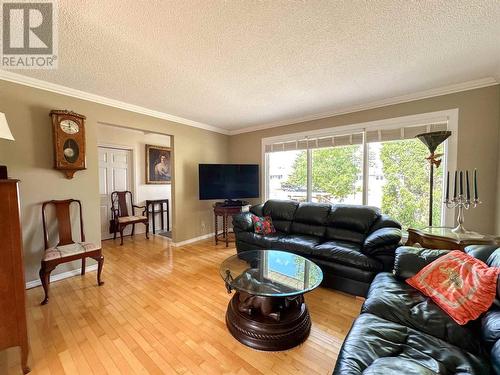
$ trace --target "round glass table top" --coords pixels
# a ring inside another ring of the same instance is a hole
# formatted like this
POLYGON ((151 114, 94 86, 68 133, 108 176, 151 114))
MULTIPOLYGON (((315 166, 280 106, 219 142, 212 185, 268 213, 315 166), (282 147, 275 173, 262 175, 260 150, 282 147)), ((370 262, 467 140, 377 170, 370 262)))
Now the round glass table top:
POLYGON ((242 252, 232 256, 223 261, 220 268, 220 273, 224 281, 232 288, 236 290, 259 296, 280 297, 299 295, 312 290, 320 284, 323 278, 322 270, 313 262, 301 256, 287 252, 272 250, 256 250, 242 252))

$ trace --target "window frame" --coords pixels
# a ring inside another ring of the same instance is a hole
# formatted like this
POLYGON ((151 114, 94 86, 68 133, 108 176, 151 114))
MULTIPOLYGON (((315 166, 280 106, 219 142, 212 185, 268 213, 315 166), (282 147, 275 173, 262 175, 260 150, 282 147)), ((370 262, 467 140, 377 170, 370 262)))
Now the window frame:
MULTIPOLYGON (((304 132, 287 134, 272 137, 262 138, 261 144, 262 162, 262 188, 265 200, 269 200, 269 191, 268 187, 269 173, 269 153, 266 153, 266 146, 275 143, 291 141, 302 138, 324 137, 357 133, 363 133, 363 138, 362 144, 363 150, 363 161, 362 165, 363 177, 363 197, 362 204, 366 205, 368 201, 368 143, 366 141, 366 132, 376 130, 385 130, 447 122, 447 129, 453 133, 444 144, 444 154, 442 160, 443 176, 446 176, 447 172, 456 170, 457 166, 457 147, 459 110, 456 108, 448 110, 424 113, 367 122, 350 124, 323 129, 313 130, 304 132)), ((443 202, 441 204, 441 225, 449 227, 454 226, 455 218, 455 209, 447 209, 443 202)), ((307 201, 310 202, 312 198, 312 149, 307 149, 307 201)), ((445 187, 444 185, 446 178, 443 178, 443 192, 445 187)))

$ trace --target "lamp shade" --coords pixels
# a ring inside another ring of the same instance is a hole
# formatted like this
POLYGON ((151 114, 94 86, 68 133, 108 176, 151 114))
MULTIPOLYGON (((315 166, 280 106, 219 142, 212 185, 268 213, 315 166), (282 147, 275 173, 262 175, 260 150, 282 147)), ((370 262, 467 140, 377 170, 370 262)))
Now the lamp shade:
POLYGON ((434 153, 438 146, 443 142, 451 135, 451 131, 435 131, 437 132, 432 132, 420 134, 416 136, 416 137, 426 145, 431 153, 434 153))
POLYGON ((14 137, 13 137, 8 125, 5 114, 0 112, 0 138, 4 139, 13 140, 14 140, 14 137))

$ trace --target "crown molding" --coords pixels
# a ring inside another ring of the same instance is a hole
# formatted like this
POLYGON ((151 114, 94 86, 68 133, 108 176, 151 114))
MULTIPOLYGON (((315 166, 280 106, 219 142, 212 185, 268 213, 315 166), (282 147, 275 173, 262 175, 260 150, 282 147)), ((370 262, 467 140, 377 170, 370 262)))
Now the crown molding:
POLYGON ((232 130, 222 128, 184 118, 113 99, 60 85, 56 84, 0 69, 0 80, 7 81, 76 98, 157 118, 226 135, 234 135, 261 130, 331 117, 351 113, 398 104, 444 95, 486 87, 495 85, 500 83, 500 71, 497 77, 489 77, 441 87, 400 96, 389 98, 327 112, 279 121, 232 130))
POLYGON ((274 122, 270 123, 232 130, 229 131, 229 135, 234 135, 261 130, 310 121, 346 114, 372 109, 398 104, 439 96, 465 91, 491 86, 496 85, 500 83, 500 78, 488 77, 451 85, 400 96, 375 101, 364 104, 347 107, 332 111, 274 122))
POLYGON ((219 133, 229 135, 229 130, 180 117, 166 113, 131 104, 117 100, 94 94, 41 80, 4 70, 0 69, 0 79, 11 82, 72 97, 88 101, 145 115, 160 119, 219 133))

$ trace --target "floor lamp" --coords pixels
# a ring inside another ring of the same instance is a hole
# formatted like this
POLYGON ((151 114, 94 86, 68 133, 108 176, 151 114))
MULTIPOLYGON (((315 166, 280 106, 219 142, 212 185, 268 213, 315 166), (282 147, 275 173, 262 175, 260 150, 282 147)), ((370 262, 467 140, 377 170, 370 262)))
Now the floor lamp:
POLYGON ((437 147, 447 139, 451 135, 451 131, 437 131, 417 135, 416 137, 426 145, 430 152, 430 155, 426 159, 430 162, 429 197, 429 216, 428 220, 429 226, 432 226, 433 206, 433 193, 434 177, 433 175, 434 171, 434 167, 439 168, 441 161, 440 156, 441 158, 442 154, 435 154, 437 147))
MULTIPOLYGON (((0 112, 0 139, 3 139, 14 140, 14 137, 13 137, 8 125, 5 114, 0 112)), ((2 165, 0 165, 0 179, 6 179, 8 178, 7 167, 2 165)))

